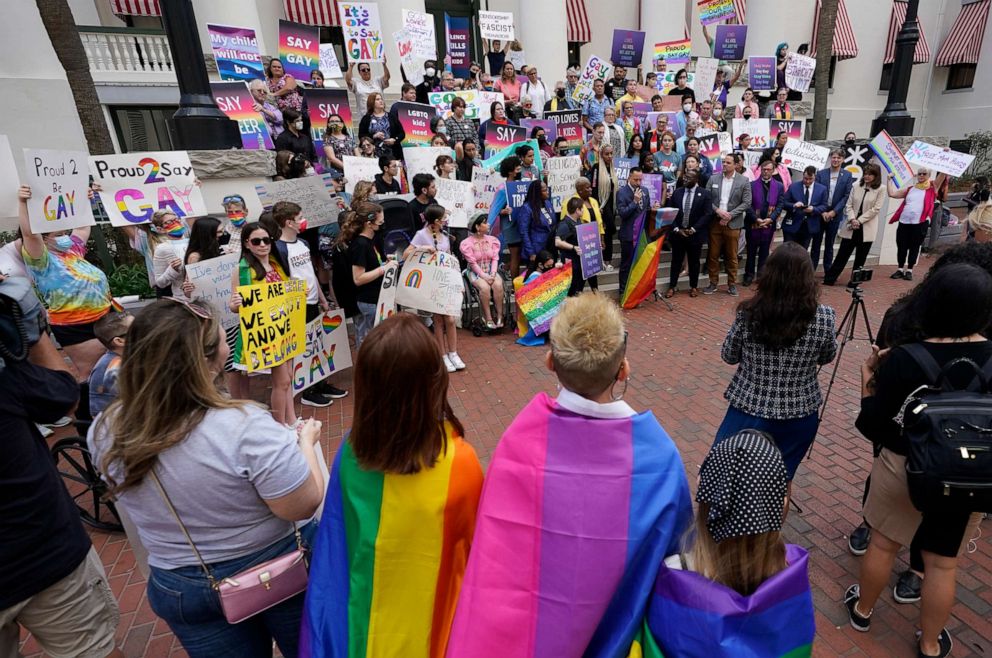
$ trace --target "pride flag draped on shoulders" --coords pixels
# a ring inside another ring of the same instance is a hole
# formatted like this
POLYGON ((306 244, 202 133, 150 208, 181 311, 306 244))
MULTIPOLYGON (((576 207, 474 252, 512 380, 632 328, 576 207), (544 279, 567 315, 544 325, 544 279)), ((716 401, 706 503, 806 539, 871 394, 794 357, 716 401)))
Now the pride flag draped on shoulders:
POLYGON ((649 230, 646 224, 650 215, 646 210, 635 220, 634 229, 634 235, 638 236, 630 271, 624 290, 620 291, 620 306, 625 309, 632 309, 636 307, 655 291, 657 272, 660 260, 663 238, 652 240, 648 237, 649 230))
POLYGON ((477 528, 449 643, 448 658, 495 656, 502 658, 555 657, 617 657, 625 654, 638 631, 659 564, 674 551, 691 514, 690 496, 683 465, 674 444, 651 413, 636 414, 621 402, 628 412, 596 415, 585 400, 564 388, 557 400, 540 393, 520 413, 502 436, 489 468, 478 513, 477 528))
POLYGON ((447 447, 433 467, 408 476, 361 469, 348 442, 343 444, 334 463, 312 559, 300 644, 300 658, 443 657, 472 539, 483 476, 481 466, 472 447, 447 426, 447 447))

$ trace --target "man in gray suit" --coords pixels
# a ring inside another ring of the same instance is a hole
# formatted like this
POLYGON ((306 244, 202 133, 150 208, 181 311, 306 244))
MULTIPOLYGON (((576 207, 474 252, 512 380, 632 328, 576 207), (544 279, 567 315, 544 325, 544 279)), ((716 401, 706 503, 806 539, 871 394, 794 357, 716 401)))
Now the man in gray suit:
POLYGON ((711 178, 707 187, 712 199, 715 218, 719 220, 710 224, 707 260, 710 283, 702 292, 707 295, 716 292, 718 288, 720 256, 724 256, 728 274, 728 293, 733 296, 738 296, 736 284, 738 265, 738 247, 740 231, 744 224, 745 213, 751 204, 752 197, 750 181, 744 176, 736 172, 734 157, 729 152, 722 155, 722 176, 711 178))

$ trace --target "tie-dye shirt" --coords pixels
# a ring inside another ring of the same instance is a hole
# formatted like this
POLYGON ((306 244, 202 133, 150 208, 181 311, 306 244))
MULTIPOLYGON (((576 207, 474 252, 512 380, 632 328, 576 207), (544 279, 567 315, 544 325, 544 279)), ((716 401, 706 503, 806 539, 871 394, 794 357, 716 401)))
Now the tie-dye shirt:
POLYGON ((24 262, 49 313, 50 324, 59 326, 87 324, 94 322, 107 313, 111 306, 111 295, 108 280, 103 272, 84 258, 86 251, 84 242, 78 236, 72 236, 73 248, 63 252, 45 249, 40 258, 34 258, 22 248, 24 262))

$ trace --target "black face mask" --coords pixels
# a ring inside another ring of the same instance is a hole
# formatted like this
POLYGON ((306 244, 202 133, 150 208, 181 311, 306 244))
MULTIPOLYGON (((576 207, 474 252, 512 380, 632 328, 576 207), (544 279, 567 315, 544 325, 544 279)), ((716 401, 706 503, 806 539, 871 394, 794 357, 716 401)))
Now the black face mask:
POLYGON ((854 146, 856 142, 856 140, 852 139, 847 139, 849 140, 845 140, 845 145, 850 146, 854 146))
POLYGON ((557 89, 556 92, 556 96, 559 98, 564 98, 565 96, 565 90, 563 89, 557 89))

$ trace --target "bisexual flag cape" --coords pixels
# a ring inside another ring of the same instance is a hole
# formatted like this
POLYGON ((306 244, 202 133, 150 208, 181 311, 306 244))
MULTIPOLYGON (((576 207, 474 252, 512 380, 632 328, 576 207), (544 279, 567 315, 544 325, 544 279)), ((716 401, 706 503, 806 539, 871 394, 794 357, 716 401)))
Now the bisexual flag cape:
POLYGON ((482 469, 473 449, 448 427, 447 448, 433 467, 409 476, 362 470, 348 442, 343 443, 333 467, 313 553, 300 642, 300 658, 319 657, 351 658, 381 656, 417 658, 443 658, 470 545, 482 483, 482 469))
POLYGON ((650 412, 619 418, 595 418, 568 411, 542 392, 521 411, 505 432, 491 460, 479 509, 476 532, 449 642, 448 658, 495 656, 502 658, 539 658, 618 657, 626 654, 640 626, 659 565, 675 549, 692 511, 684 467, 673 442, 650 412))
POLYGON ((695 572, 674 569, 662 564, 649 605, 643 632, 631 649, 630 658, 782 658, 810 657, 815 633, 814 612, 808 574, 808 553, 796 545, 786 545, 787 568, 763 583, 751 596, 744 596, 695 572))
POLYGON ((660 260, 663 237, 653 241, 649 241, 645 224, 649 213, 645 211, 635 220, 634 229, 634 235, 638 236, 638 240, 633 258, 631 267, 625 287, 621 292, 620 304, 623 309, 633 309, 655 291, 657 272, 660 260))

